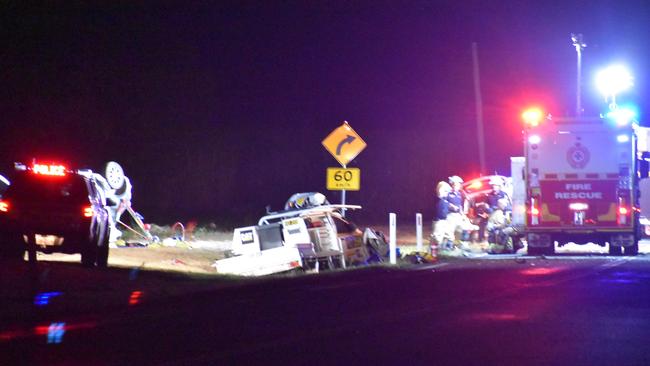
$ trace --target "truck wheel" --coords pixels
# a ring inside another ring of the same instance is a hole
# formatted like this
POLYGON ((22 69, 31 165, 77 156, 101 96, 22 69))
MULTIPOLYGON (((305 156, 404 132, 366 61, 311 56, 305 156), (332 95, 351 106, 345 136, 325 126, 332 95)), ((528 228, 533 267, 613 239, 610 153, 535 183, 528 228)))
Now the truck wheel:
POLYGON ((37 250, 35 242, 35 235, 33 234, 29 234, 27 238, 27 246, 28 262, 31 264, 35 265, 37 261, 37 250))
POLYGON ((109 252, 109 236, 110 230, 107 226, 103 234, 99 238, 99 245, 97 249, 97 266, 101 268, 105 268, 107 267, 109 252))
POLYGON ((613 246, 610 242, 609 247, 609 254, 613 256, 620 256, 622 253, 622 247, 617 246, 613 246))
POLYGON ((633 245, 629 247, 624 247, 624 252, 626 256, 634 256, 638 255, 639 249, 638 242, 633 245))
POLYGON ((536 247, 530 247, 530 245, 527 249, 527 254, 530 256, 542 255, 542 248, 536 247))
POLYGON ((95 235, 87 240, 84 246, 81 251, 81 262, 84 267, 94 267, 97 258, 98 244, 98 237, 95 233, 95 235))
POLYGON ((0 259, 17 260, 23 260, 25 252, 25 244, 23 240, 19 236, 12 234, 2 235, 2 245, 0 245, 0 259))
POLYGON ((555 250, 554 245, 553 246, 545 247, 528 247, 527 250, 527 254, 531 256, 544 255, 551 255, 555 254, 555 250))

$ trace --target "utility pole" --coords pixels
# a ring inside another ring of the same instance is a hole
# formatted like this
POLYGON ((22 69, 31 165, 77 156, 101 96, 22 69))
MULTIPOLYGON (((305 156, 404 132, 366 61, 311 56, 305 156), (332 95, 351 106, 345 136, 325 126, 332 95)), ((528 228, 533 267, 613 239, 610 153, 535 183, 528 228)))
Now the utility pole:
POLYGON ((576 115, 577 117, 581 116, 583 111, 581 104, 581 57, 582 51, 587 45, 583 41, 583 34, 571 34, 572 43, 576 50, 577 54, 577 71, 576 94, 576 115))
POLYGON ((480 74, 478 56, 477 43, 473 41, 472 46, 473 72, 476 113, 477 135, 479 152, 480 172, 481 175, 486 174, 485 147, 482 101, 480 86, 480 74))

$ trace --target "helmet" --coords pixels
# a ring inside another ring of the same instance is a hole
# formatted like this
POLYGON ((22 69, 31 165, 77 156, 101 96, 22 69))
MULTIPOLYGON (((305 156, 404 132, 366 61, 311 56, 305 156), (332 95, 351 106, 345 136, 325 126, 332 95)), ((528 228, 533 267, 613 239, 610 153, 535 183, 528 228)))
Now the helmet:
POLYGON ((502 179, 495 177, 494 177, 490 179, 489 184, 489 185, 494 186, 494 185, 503 186, 503 182, 502 179))
POLYGON ((463 179, 456 175, 452 176, 448 178, 450 184, 459 183, 463 183, 463 179))
POLYGON ((436 191, 439 198, 442 198, 448 195, 451 190, 451 188, 447 182, 441 181, 437 184, 436 191))

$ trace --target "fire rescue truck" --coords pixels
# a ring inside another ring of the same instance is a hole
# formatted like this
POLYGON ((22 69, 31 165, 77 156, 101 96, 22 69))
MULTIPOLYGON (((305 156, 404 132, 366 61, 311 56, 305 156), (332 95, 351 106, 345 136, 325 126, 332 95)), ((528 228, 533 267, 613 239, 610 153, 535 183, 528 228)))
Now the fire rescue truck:
POLYGON ((648 150, 647 141, 648 129, 637 126, 632 116, 620 109, 598 118, 575 117, 571 118, 559 118, 544 115, 540 110, 526 111, 523 116, 526 123, 524 132, 525 158, 512 158, 513 183, 523 188, 513 196, 513 223, 522 223, 529 254, 534 255, 555 253, 555 245, 595 243, 602 246, 609 245, 609 252, 613 255, 637 255, 638 243, 642 233, 639 222, 640 209, 639 200, 639 178, 647 175, 647 163, 642 162, 648 150))

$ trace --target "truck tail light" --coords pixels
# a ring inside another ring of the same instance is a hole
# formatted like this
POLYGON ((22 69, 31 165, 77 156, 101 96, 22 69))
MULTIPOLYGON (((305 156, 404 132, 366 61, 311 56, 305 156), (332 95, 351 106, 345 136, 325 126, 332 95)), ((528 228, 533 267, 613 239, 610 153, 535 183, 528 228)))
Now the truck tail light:
POLYGON ((532 226, 533 225, 539 225, 539 218, 540 212, 538 206, 537 199, 531 197, 530 221, 532 226))
POLYGON ((623 198, 619 197, 618 207, 617 214, 617 224, 622 225, 626 225, 628 221, 628 215, 630 211, 625 205, 625 201, 623 198))
POLYGON ((83 216, 88 218, 92 217, 94 213, 93 210, 92 206, 84 206, 82 212, 83 212, 83 216))
POLYGON ((6 201, 0 201, 0 212, 4 212, 5 213, 9 212, 9 207, 10 209, 9 203, 6 201))

